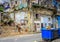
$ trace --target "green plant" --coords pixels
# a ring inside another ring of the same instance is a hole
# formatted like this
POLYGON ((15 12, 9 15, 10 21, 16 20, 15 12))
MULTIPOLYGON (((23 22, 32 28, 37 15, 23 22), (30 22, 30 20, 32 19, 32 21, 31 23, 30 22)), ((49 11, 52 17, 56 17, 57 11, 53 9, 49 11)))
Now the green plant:
POLYGON ((1 4, 0 7, 0 11, 3 12, 4 8, 1 4))

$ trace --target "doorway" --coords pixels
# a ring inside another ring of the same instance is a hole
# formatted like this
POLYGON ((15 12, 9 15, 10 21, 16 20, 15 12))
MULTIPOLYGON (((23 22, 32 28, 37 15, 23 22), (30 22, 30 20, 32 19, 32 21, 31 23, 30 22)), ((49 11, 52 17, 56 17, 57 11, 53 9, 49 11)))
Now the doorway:
POLYGON ((41 32, 41 25, 40 21, 34 21, 34 31, 39 32, 41 32))

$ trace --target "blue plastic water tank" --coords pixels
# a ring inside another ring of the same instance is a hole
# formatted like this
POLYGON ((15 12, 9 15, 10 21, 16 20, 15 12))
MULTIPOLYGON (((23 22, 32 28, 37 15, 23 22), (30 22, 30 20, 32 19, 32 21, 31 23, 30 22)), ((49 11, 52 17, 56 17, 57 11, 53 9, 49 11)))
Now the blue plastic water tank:
POLYGON ((48 30, 44 28, 42 30, 42 39, 53 39, 54 38, 53 33, 52 31, 54 30, 48 30))
POLYGON ((60 39, 60 28, 58 28, 58 33, 60 39))

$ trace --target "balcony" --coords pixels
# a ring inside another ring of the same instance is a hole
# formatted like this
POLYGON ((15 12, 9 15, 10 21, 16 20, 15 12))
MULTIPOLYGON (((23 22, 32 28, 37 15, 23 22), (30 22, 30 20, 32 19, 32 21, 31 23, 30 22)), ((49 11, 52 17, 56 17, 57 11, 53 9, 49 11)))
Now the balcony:
POLYGON ((33 3, 32 6, 34 8, 40 8, 44 9, 53 10, 55 8, 51 5, 41 5, 33 3))
POLYGON ((52 14, 50 15, 54 14, 52 15, 56 14, 57 11, 55 7, 46 7, 42 5, 37 4, 33 3, 35 4, 32 4, 32 8, 33 10, 38 12, 39 9, 40 13, 45 14, 45 13, 48 14, 52 14))

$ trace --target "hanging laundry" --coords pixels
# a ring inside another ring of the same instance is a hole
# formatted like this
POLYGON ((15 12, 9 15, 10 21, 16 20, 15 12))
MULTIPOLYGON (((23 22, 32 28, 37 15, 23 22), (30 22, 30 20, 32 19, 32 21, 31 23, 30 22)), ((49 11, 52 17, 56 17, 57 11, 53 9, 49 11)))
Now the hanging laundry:
POLYGON ((3 4, 5 2, 1 0, 0 0, 0 4, 3 4))
POLYGON ((6 2, 2 5, 4 5, 4 8, 5 10, 10 8, 9 4, 10 3, 6 2))

